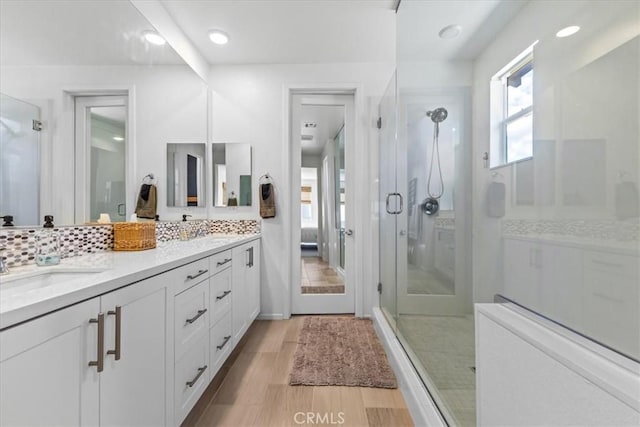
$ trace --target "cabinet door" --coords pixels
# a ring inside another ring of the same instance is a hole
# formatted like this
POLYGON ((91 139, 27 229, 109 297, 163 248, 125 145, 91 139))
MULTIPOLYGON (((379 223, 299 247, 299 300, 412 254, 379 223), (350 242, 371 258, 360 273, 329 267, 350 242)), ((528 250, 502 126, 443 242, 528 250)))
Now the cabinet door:
POLYGON ((86 426, 98 424, 99 375, 95 367, 89 366, 89 362, 97 359, 97 324, 89 323, 89 319, 96 318, 100 308, 99 298, 90 300, 0 332, 0 426, 30 425, 86 426))
POLYGON ((100 378, 100 424, 105 426, 128 425, 150 425, 159 426, 166 425, 166 400, 167 386, 165 378, 168 367, 166 349, 167 331, 171 330, 166 318, 167 288, 163 283, 163 274, 108 294, 101 297, 101 309, 107 314, 105 341, 105 369, 100 378), (118 333, 118 311, 120 319, 119 335, 118 333))
POLYGON ((232 291, 231 295, 232 311, 232 319, 233 345, 237 344, 248 327, 248 306, 246 279, 246 267, 245 256, 246 244, 233 249, 232 280, 232 291))
POLYGON ((247 322, 251 323, 256 318, 260 311, 260 241, 256 241, 252 242, 245 252, 247 257, 246 268, 246 280, 248 295, 249 312, 248 314, 249 318, 247 322))

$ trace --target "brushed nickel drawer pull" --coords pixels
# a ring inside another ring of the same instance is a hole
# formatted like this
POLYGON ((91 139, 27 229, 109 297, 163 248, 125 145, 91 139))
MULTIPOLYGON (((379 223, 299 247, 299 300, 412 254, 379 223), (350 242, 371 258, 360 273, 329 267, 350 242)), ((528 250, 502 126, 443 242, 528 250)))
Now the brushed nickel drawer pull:
POLYGON ((216 297, 216 301, 221 300, 227 296, 227 295, 231 293, 231 290, 225 290, 221 295, 217 296, 216 297))
POLYGON ((218 267, 226 264, 229 262, 233 261, 232 260, 231 258, 225 258, 225 260, 221 262, 217 262, 217 265, 218 267))
POLYGON ((253 259, 253 247, 249 247, 251 248, 246 249, 246 253, 247 252, 249 256, 249 260, 246 264, 246 266, 251 267, 249 268, 253 267, 254 264, 253 259))
POLYGON ((91 318, 88 323, 97 323, 98 328, 97 345, 97 361, 89 361, 88 366, 97 366, 97 372, 102 372, 104 367, 104 313, 98 313, 97 319, 91 318))
POLYGON ((115 315, 115 346, 114 350, 108 350, 106 355, 115 355, 115 360, 120 360, 121 356, 121 306, 116 306, 115 311, 111 311, 111 310, 106 313, 109 315, 115 315))
POLYGON ((192 280, 208 272, 208 269, 203 269, 205 270, 199 270, 197 274, 193 275, 189 275, 187 276, 187 280, 192 280))
POLYGON ((195 323, 194 322, 204 314, 208 311, 207 310, 205 307, 205 309, 199 310, 195 316, 185 321, 189 324, 195 323))
POLYGON ((231 336, 225 336, 222 344, 217 346, 216 348, 219 350, 222 350, 228 342, 230 340, 231 336))
POLYGON ((198 372, 194 379, 190 381, 185 382, 188 387, 193 387, 198 380, 208 367, 207 365, 202 366, 204 367, 198 368, 198 372))

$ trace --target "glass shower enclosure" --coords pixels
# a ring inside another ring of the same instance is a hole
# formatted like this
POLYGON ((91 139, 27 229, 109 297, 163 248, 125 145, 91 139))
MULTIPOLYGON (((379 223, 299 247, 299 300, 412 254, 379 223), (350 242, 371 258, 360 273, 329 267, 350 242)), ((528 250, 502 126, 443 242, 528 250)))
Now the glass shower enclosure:
POLYGON ((470 97, 468 89, 427 90, 399 89, 395 73, 378 108, 381 116, 379 180, 381 308, 434 399, 445 416, 460 425, 475 425, 474 330, 469 266, 470 196, 469 136, 470 130, 470 97), (432 116, 437 108, 446 118, 436 123, 432 116))

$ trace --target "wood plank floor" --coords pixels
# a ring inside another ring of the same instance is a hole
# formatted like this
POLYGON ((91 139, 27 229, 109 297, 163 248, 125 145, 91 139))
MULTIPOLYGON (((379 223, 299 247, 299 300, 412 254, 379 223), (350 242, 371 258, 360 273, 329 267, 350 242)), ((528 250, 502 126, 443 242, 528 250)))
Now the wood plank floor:
POLYGON ((289 386, 288 380, 298 337, 304 316, 294 316, 289 320, 255 321, 182 425, 184 427, 207 426, 290 426, 313 425, 374 426, 384 427, 399 426, 414 426, 401 393, 398 389, 380 389, 361 387, 315 386, 289 386))

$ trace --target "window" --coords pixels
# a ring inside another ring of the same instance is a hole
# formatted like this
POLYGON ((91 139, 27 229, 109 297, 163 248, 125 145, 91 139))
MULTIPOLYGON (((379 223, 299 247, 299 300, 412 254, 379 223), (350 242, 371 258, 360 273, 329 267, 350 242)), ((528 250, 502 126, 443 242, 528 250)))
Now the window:
POLYGON ((533 77, 534 73, 533 58, 533 51, 534 43, 493 77, 491 83, 491 148, 490 167, 496 167, 533 157, 533 77))

